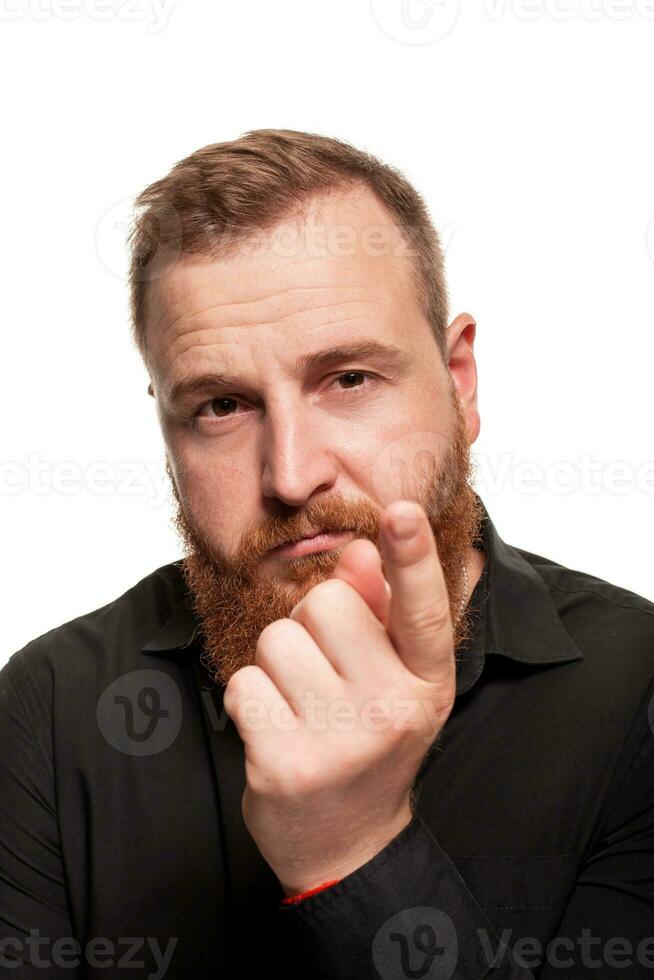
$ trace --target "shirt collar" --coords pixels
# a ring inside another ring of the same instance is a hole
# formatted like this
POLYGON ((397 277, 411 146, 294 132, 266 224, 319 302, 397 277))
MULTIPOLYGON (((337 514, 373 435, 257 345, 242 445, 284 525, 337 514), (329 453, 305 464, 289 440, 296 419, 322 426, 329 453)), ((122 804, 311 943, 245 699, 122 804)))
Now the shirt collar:
POLYGON ((181 560, 164 567, 166 571, 171 570, 174 574, 175 593, 177 597, 171 612, 149 641, 141 648, 142 652, 148 654, 154 654, 162 652, 183 650, 192 644, 195 639, 200 627, 200 621, 192 606, 190 597, 185 587, 181 567, 181 560))
MULTIPOLYGON (((474 589, 469 601, 472 618, 470 638, 460 648, 457 660, 457 696, 470 689, 482 673, 486 657, 500 656, 529 665, 543 665, 581 660, 584 656, 563 626, 546 583, 521 550, 505 543, 498 533, 481 498, 477 495, 482 511, 481 537, 486 555, 483 572, 474 589)), ((184 651, 196 639, 200 624, 184 584, 179 561, 165 568, 175 573, 178 597, 168 617, 141 650, 146 654, 156 654, 167 651, 184 651)))
POLYGON ((508 544, 501 538, 482 500, 476 494, 482 510, 481 536, 486 557, 483 571, 468 602, 472 618, 470 639, 460 647, 457 659, 457 696, 470 690, 482 672, 486 657, 499 656, 528 665, 544 665, 582 660, 583 654, 564 627, 545 581, 525 556, 526 552, 508 544))

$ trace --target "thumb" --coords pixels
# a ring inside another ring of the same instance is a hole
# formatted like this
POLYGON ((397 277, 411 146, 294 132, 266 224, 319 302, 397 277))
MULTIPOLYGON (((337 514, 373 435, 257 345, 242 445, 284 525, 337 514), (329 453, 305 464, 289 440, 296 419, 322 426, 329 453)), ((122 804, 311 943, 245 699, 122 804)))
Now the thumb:
POLYGON ((387 631, 398 654, 410 671, 425 680, 436 684, 448 692, 455 686, 455 663, 449 599, 435 540, 427 514, 418 502, 402 499, 387 506, 380 518, 380 538, 385 574, 392 592, 387 631))

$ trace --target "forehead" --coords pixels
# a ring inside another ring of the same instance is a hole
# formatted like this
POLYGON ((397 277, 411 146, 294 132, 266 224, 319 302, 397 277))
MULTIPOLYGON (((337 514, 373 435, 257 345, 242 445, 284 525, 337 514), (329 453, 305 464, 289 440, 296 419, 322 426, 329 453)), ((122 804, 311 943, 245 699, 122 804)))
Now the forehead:
POLYGON ((325 329, 342 337, 349 332, 383 334, 418 314, 413 261, 399 229, 371 192, 360 190, 327 194, 308 203, 300 212, 255 237, 232 245, 226 254, 212 257, 183 256, 164 277, 151 283, 148 322, 148 339, 152 360, 163 375, 188 369, 200 358, 212 357, 221 346, 225 354, 237 344, 246 345, 264 337, 293 344, 313 335, 318 342, 325 340, 325 329))

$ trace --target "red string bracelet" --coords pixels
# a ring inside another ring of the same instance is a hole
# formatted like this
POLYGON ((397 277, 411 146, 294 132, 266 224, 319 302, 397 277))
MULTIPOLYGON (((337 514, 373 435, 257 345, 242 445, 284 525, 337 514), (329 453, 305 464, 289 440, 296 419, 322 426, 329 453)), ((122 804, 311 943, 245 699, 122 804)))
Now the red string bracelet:
POLYGON ((335 879, 323 883, 309 890, 294 896, 287 896, 282 900, 282 904, 285 905, 296 903, 309 896, 329 887, 330 886, 336 884, 341 879, 335 879))

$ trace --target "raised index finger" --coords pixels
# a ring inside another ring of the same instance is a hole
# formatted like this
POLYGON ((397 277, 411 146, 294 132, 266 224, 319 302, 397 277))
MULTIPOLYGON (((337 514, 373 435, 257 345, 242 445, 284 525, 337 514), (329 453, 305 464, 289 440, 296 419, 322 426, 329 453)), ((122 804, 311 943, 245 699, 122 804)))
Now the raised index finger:
POLYGON ((419 503, 409 500, 400 500, 388 505, 380 517, 380 542, 384 560, 385 574, 392 591, 387 631, 395 648, 408 669, 426 681, 447 686, 452 683, 455 672, 453 640, 449 598, 433 532, 425 511, 419 503))

